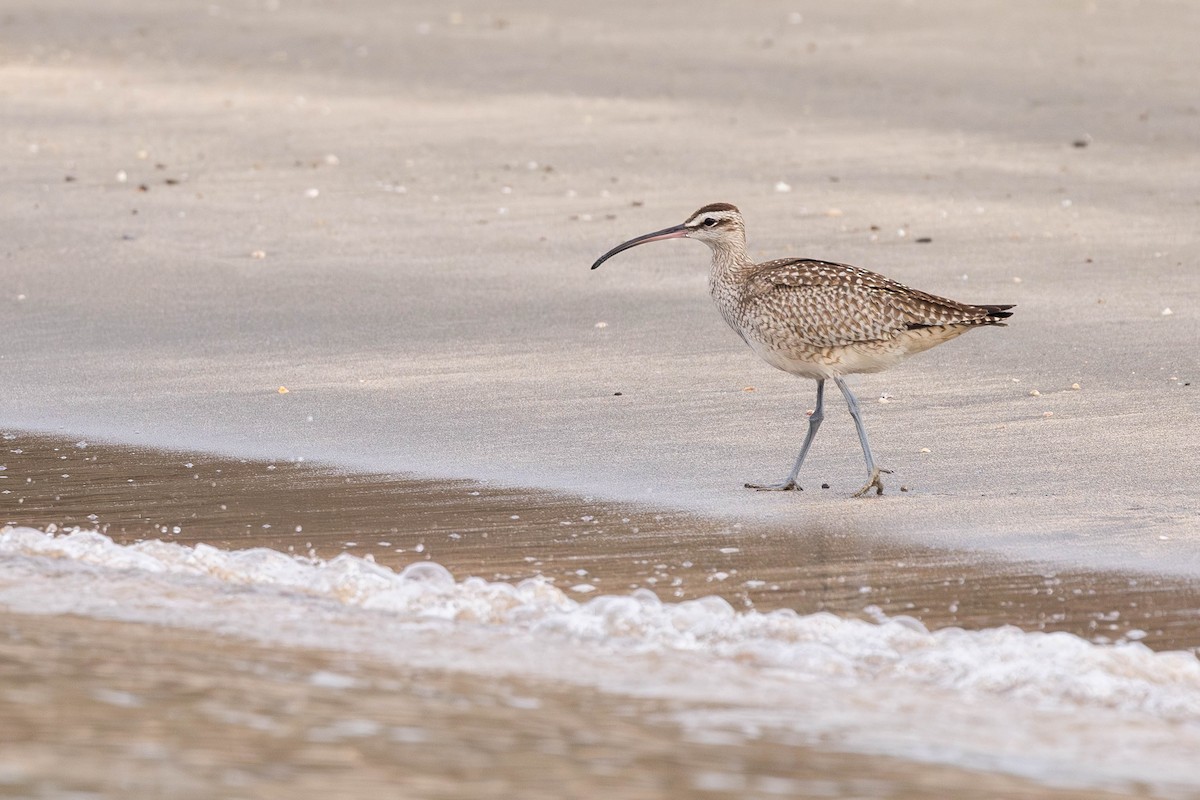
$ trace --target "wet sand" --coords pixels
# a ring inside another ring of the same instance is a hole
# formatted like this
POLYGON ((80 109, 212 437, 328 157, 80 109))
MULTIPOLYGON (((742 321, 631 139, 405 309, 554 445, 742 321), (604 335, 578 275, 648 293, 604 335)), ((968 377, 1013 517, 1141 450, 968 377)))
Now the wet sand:
POLYGON ((1037 563, 1001 560, 978 553, 916 547, 908 543, 863 538, 817 527, 786 529, 757 522, 725 524, 701 517, 636 505, 616 505, 564 494, 496 488, 469 482, 436 482, 395 476, 350 474, 310 464, 222 459, 201 453, 167 452, 7 432, 0 450, 6 470, 0 473, 5 524, 97 528, 122 544, 155 538, 186 544, 204 543, 228 549, 263 547, 328 559, 346 551, 398 570, 415 560, 433 559, 462 579, 470 575, 508 582, 541 575, 563 588, 579 587, 581 600, 591 593, 623 593, 642 586, 671 601, 718 594, 738 608, 824 611, 873 619, 878 613, 911 615, 930 628, 1015 625, 1027 630, 1067 631, 1097 642, 1123 641, 1130 634, 1154 649, 1200 648, 1200 588, 1188 581, 1153 574, 1068 570, 1037 563))
MULTIPOLYGON (((680 724, 681 703, 550 682, 398 666, 373 654, 315 647, 275 647, 209 631, 63 615, 0 614, 0 718, 0 794, 54 799, 87 792, 102 797, 360 797, 386 792, 421 798, 620 797, 1088 798, 1161 796, 1130 785, 1119 792, 1057 788, 1010 775, 826 749, 798 734, 745 724, 680 724)), ((4 432, 0 484, 5 524, 96 527, 126 544, 151 538, 236 549, 263 547, 330 558, 345 551, 399 569, 415 560, 435 559, 456 573, 510 581, 539 574, 561 586, 593 585, 600 592, 645 587, 672 601, 716 593, 740 607, 826 610, 849 615, 910 614, 930 627, 1018 625, 1030 630, 1067 630, 1096 641, 1114 641, 1139 628, 1152 648, 1184 648, 1200 644, 1197 589, 1177 580, 1121 573, 1061 572, 961 553, 753 524, 726 527, 703 518, 564 495, 343 472, 309 464, 260 462, 59 439, 4 432)))
POLYGON ((823 797, 920 799, 936 797, 1038 798, 1084 800, 1151 795, 1055 789, 1013 777, 891 759, 826 752, 777 735, 748 736, 735 729, 690 731, 669 722, 670 704, 567 687, 439 673, 407 672, 358 658, 307 650, 264 648, 226 637, 83 618, 0 614, 0 796, 32 798, 290 798, 395 797, 436 799, 614 797, 629 799, 823 797))

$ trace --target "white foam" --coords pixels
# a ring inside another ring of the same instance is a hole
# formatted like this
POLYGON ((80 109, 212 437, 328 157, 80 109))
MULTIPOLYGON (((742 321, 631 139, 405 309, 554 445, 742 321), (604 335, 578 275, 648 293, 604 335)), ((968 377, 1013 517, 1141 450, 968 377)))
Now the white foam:
POLYGON ((748 718, 847 748, 998 768, 1069 783, 1081 781, 1076 744, 1085 736, 1085 748, 1128 751, 1087 774, 1109 781, 1143 780, 1200 786, 1188 753, 1200 752, 1200 662, 1190 653, 1157 653, 1140 644, 1097 645, 1067 633, 1027 633, 1016 628, 928 630, 914 618, 892 617, 870 622, 820 613, 738 611, 718 596, 665 604, 649 591, 575 599, 544 580, 530 579, 515 585, 469 577, 460 581, 435 562, 418 561, 399 572, 347 554, 328 561, 299 558, 269 549, 225 551, 202 544, 191 547, 157 541, 121 546, 99 533, 80 530, 58 536, 27 528, 6 528, 0 536, 0 603, 19 611, 70 612, 198 626, 293 646, 343 647, 378 653, 413 664, 480 672, 502 671, 598 685, 613 691, 720 701, 724 709, 680 712, 679 721, 708 727, 743 726, 748 718), (70 573, 70 580, 54 580, 55 571, 70 573), (418 634, 438 629, 436 640, 418 634), (478 656, 486 639, 487 658, 478 656))

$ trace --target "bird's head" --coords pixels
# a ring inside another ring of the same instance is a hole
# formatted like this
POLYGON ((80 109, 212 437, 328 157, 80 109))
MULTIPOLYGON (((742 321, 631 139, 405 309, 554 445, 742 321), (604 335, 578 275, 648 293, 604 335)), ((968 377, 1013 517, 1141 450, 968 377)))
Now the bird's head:
POLYGON ((714 203, 700 208, 680 224, 662 230, 636 237, 617 246, 602 256, 592 266, 593 270, 613 256, 632 247, 654 241, 678 238, 690 238, 702 241, 715 251, 745 249, 745 234, 742 216, 736 207, 727 203, 714 203))

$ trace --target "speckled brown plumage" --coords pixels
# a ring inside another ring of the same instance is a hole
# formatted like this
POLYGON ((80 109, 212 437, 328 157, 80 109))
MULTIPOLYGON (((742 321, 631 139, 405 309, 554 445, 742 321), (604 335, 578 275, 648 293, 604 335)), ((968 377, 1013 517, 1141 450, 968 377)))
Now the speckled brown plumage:
POLYGON ((804 259, 786 259, 757 264, 722 260, 715 264, 710 288, 717 305, 731 326, 774 366, 805 377, 817 378, 883 370, 901 359, 951 339, 978 325, 1004 325, 1003 319, 1011 315, 1006 306, 969 305, 916 290, 868 270, 842 264, 804 259))

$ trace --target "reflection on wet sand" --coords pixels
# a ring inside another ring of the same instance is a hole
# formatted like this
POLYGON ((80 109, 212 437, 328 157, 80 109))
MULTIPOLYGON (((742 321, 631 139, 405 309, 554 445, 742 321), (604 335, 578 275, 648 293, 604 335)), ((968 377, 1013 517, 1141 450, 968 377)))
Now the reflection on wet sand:
POLYGON ((979 554, 919 548, 862 536, 836 526, 802 525, 786 530, 573 497, 461 482, 440 482, 382 475, 348 475, 308 464, 250 462, 195 453, 170 453, 8 432, 0 449, 3 524, 98 527, 123 544, 151 538, 237 549, 260 546, 329 558, 346 551, 397 569, 420 558, 438 561, 457 575, 509 581, 541 574, 579 597, 644 587, 671 601, 718 594, 740 608, 818 610, 863 617, 908 614, 934 629, 951 625, 974 628, 1011 624, 1030 630, 1068 631, 1098 642, 1134 639, 1160 650, 1200 647, 1200 590, 1181 580, 1142 575, 1078 571, 1002 561, 979 554))

